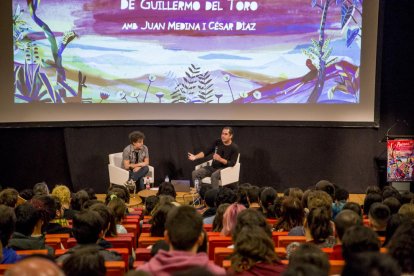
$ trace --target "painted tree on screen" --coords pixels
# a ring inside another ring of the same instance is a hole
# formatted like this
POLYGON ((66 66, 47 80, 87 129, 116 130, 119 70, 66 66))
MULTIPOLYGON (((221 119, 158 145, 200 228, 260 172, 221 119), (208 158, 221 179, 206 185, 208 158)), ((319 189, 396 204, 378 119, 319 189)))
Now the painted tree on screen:
POLYGON ((65 70, 62 64, 62 56, 63 52, 68 44, 77 36, 73 31, 70 31, 65 33, 59 47, 54 34, 48 25, 37 16, 36 12, 40 4, 40 0, 27 0, 28 10, 29 8, 30 15, 33 20, 43 31, 48 41, 49 41, 53 57, 57 73, 57 83, 64 88, 62 91, 66 90, 70 92, 73 96, 77 96, 77 92, 69 86, 66 82, 66 77, 65 70))
POLYGON ((322 10, 322 14, 321 21, 318 33, 319 33, 319 37, 318 41, 313 41, 313 45, 308 49, 303 52, 313 60, 317 59, 318 74, 315 86, 307 102, 313 103, 317 102, 323 90, 325 81, 327 67, 333 60, 328 61, 332 51, 332 49, 329 45, 329 39, 326 39, 325 32, 326 20, 330 6, 335 5, 341 5, 341 28, 343 29, 348 26, 351 19, 358 27, 354 29, 348 27, 346 43, 348 47, 354 42, 357 36, 360 36, 361 27, 358 23, 354 16, 355 11, 362 15, 358 7, 362 5, 362 0, 320 0, 320 4, 318 0, 311 0, 311 6, 314 8, 318 8, 322 10))

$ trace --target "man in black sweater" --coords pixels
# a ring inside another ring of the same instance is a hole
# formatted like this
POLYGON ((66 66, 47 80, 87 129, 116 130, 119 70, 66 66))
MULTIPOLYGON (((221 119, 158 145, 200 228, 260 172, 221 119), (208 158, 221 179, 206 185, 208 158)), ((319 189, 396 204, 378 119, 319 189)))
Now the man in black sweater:
POLYGON ((210 176, 211 178, 211 183, 213 188, 218 188, 220 179, 220 170, 225 168, 234 166, 236 164, 239 153, 238 146, 232 141, 233 137, 233 129, 227 126, 223 128, 221 135, 221 139, 216 140, 209 148, 196 154, 188 153, 188 159, 192 161, 202 158, 208 155, 213 154, 213 161, 211 166, 206 166, 196 170, 192 171, 192 177, 193 183, 197 178, 201 183, 201 179, 210 176))

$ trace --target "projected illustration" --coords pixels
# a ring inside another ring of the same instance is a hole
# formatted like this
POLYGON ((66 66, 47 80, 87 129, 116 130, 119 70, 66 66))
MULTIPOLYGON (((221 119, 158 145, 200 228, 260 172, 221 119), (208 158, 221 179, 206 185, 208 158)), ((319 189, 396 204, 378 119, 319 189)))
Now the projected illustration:
POLYGON ((224 0, 208 1, 88 0, 13 0, 14 72, 14 103, 74 103, 105 104, 109 103, 212 104, 358 104, 360 100, 360 74, 362 23, 362 0, 260 0, 250 1, 224 0))

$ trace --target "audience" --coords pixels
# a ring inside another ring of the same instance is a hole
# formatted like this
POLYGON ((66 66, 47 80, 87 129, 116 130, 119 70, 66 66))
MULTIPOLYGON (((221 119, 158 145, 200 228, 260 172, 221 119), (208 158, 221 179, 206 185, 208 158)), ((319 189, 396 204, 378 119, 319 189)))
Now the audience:
POLYGON ((400 201, 396 198, 391 196, 383 200, 383 204, 384 204, 389 207, 391 216, 392 215, 398 213, 399 208, 400 210, 401 205, 400 201))
POLYGON ((145 264, 137 269, 159 276, 168 275, 173 273, 186 270, 196 266, 204 267, 215 275, 225 275, 226 273, 224 269, 215 265, 210 262, 206 253, 196 253, 205 238, 204 232, 202 231, 203 223, 201 215, 191 206, 180 206, 170 211, 167 218, 166 227, 166 234, 165 238, 170 247, 170 251, 161 250, 145 264))
POLYGON ((77 245, 72 248, 65 254, 57 258, 57 262, 63 262, 75 252, 80 249, 87 247, 91 247, 96 249, 103 258, 107 261, 120 261, 121 257, 117 253, 110 251, 106 250, 97 244, 98 240, 102 234, 102 230, 103 220, 97 212, 89 210, 83 210, 76 214, 73 219, 73 235, 77 241, 77 245))
POLYGON ((406 203, 401 206, 398 212, 403 218, 407 219, 414 220, 414 203, 406 203))
POLYGON ((228 207, 224 213, 223 218, 223 227, 221 233, 221 235, 226 236, 230 236, 232 233, 235 227, 237 219, 238 214, 242 211, 246 209, 242 204, 234 203, 228 207))
POLYGON ((12 264, 16 262, 22 258, 16 254, 15 250, 7 246, 9 240, 15 229, 16 217, 14 212, 12 208, 4 205, 0 205, 0 239, 2 246, 2 253, 1 264, 12 264))
MULTIPOLYGON (((248 190, 253 186, 249 183, 243 183, 239 185, 238 184, 237 195, 237 203, 244 205, 247 208, 249 208, 248 195, 248 190)), ((210 184, 209 186, 211 186, 210 184)))
POLYGON ((389 243, 388 247, 389 253, 399 265, 401 269, 404 274, 410 275, 414 274, 414 222, 411 220, 409 220, 400 225, 394 234, 389 243))
POLYGON ((275 247, 270 233, 268 233, 258 226, 252 225, 245 225, 238 233, 234 243, 234 253, 231 258, 232 264, 232 269, 236 275, 280 275, 285 270, 285 266, 280 261, 274 249, 275 247))
POLYGON ((400 214, 393 214, 389 219, 387 223, 386 229, 385 240, 383 245, 384 247, 388 246, 389 242, 393 236, 395 232, 401 224, 405 221, 400 214))
POLYGON ((380 203, 382 202, 382 195, 375 192, 366 195, 365 200, 364 198, 363 211, 364 215, 368 216, 370 208, 372 204, 377 202, 380 203))
POLYGON ((124 201, 116 196, 112 195, 110 200, 107 205, 109 209, 113 212, 115 220, 117 234, 126 234, 127 232, 126 228, 122 225, 122 223, 123 219, 126 214, 126 210, 127 208, 124 201))
POLYGON ((14 266, 11 267, 5 274, 5 276, 27 276, 31 275, 54 276, 65 276, 65 274, 53 260, 40 255, 32 255, 34 256, 29 256, 20 261, 14 266))
POLYGON ((202 215, 204 224, 212 224, 212 223, 214 220, 216 213, 217 208, 216 207, 216 202, 218 191, 218 189, 211 189, 207 191, 205 195, 205 201, 207 208, 202 215))
POLYGON ((206 192, 214 188, 209 184, 202 183, 200 186, 199 192, 198 193, 200 197, 200 206, 196 209, 201 213, 199 214, 203 214, 209 207, 206 205, 205 198, 206 192))
POLYGON ((338 213, 342 210, 344 206, 347 202, 349 198, 349 193, 347 190, 340 188, 339 188, 335 190, 335 192, 334 201, 332 206, 333 218, 334 219, 338 213))
POLYGON ((174 208, 176 208, 176 206, 170 203, 166 203, 159 208, 157 210, 154 214, 151 221, 152 221, 150 230, 151 236, 156 237, 164 237, 165 225, 168 213, 174 208))
POLYGON ((278 220, 274 227, 274 231, 278 231, 281 232, 286 231, 288 232, 295 227, 303 226, 304 216, 305 216, 303 208, 301 202, 297 197, 287 196, 282 200, 281 216, 278 220))
POLYGON ((75 213, 75 211, 71 209, 71 193, 68 187, 64 185, 56 185, 54 189, 52 191, 52 195, 59 199, 60 202, 62 206, 63 212, 63 218, 68 219, 72 219, 75 213))
POLYGON ((328 275, 329 273, 330 266, 327 254, 322 251, 319 247, 313 244, 306 243, 302 244, 292 252, 289 258, 289 268, 297 266, 306 265, 311 265, 317 267, 323 273, 318 275, 328 275))
POLYGON ((36 183, 33 188, 34 196, 49 195, 49 189, 46 182, 42 181, 44 182, 36 183))
POLYGON ((390 217, 390 209, 385 204, 376 202, 371 205, 368 216, 371 227, 379 236, 384 236, 385 238, 386 232, 386 228, 388 220, 390 217))
POLYGON ((77 250, 66 259, 62 264, 62 268, 66 276, 77 276, 81 275, 94 276, 105 276, 106 274, 105 260, 103 256, 99 254, 99 252, 96 248, 92 247, 86 247, 77 250))
POLYGON ((261 208, 259 201, 260 192, 260 188, 256 186, 251 186, 250 189, 247 190, 247 194, 248 208, 253 208, 257 210, 260 210, 261 208))
POLYGON ((145 199, 145 204, 144 215, 147 216, 151 216, 152 214, 152 212, 159 201, 159 197, 157 196, 150 196, 145 199))
POLYGON ((312 243, 316 245, 321 248, 332 248, 335 244, 335 239, 333 236, 333 229, 331 221, 331 214, 324 208, 319 207, 317 208, 311 209, 306 219, 305 226, 304 226, 306 241, 308 243, 312 243))
POLYGON ((157 196, 163 195, 167 195, 173 197, 175 201, 176 197, 176 192, 174 186, 169 182, 164 182, 160 184, 158 188, 157 196))
POLYGON ((352 202, 348 202, 343 206, 342 210, 349 210, 353 211, 358 214, 361 218, 363 217, 362 208, 361 210, 361 205, 357 204, 359 203, 352 202))
POLYGON ((351 262, 355 254, 369 252, 379 252, 380 248, 380 242, 377 235, 375 231, 367 227, 359 225, 355 225, 348 228, 345 232, 342 238, 342 251, 343 257, 346 262, 351 262))
POLYGON ((330 256, 330 259, 334 259, 341 260, 343 259, 342 252, 342 239, 344 234, 346 230, 355 225, 362 225, 362 220, 360 216, 356 213, 354 211, 348 210, 342 210, 336 217, 334 221, 335 225, 336 233, 336 243, 333 248, 333 252, 330 256))
POLYGON ((14 189, 10 188, 6 188, 0 192, 0 205, 2 204, 12 208, 16 207, 16 206, 18 199, 18 191, 14 189))
POLYGON ((225 203, 223 204, 221 204, 217 209, 216 214, 214 217, 214 219, 212 225, 212 232, 221 232, 223 228, 223 217, 225 212, 230 205, 231 204, 225 203))
POLYGON ((113 246, 113 245, 104 238, 107 237, 113 237, 117 236, 116 226, 115 219, 113 212, 110 208, 106 206, 102 203, 97 203, 88 208, 89 210, 97 212, 102 220, 103 224, 102 225, 102 234, 98 240, 97 244, 100 246, 105 249, 114 247, 113 246))
POLYGON ((262 208, 262 212, 265 216, 267 218, 276 218, 274 211, 274 203, 277 197, 277 192, 274 188, 270 187, 266 187, 261 191, 260 196, 260 204, 262 208))
POLYGON ((355 276, 359 275, 370 276, 401 276, 401 271, 396 262, 389 256, 385 254, 381 254, 377 252, 367 252, 369 253, 358 254, 354 257, 352 262, 347 262, 342 272, 341 276, 355 276))
POLYGON ((289 191, 288 196, 297 198, 297 199, 301 201, 303 197, 304 192, 303 191, 302 189, 295 187, 293 188, 289 188, 289 191))
POLYGON ((334 184, 327 180, 321 180, 315 184, 315 189, 318 190, 326 192, 331 198, 333 201, 334 199, 335 192, 335 188, 334 184))

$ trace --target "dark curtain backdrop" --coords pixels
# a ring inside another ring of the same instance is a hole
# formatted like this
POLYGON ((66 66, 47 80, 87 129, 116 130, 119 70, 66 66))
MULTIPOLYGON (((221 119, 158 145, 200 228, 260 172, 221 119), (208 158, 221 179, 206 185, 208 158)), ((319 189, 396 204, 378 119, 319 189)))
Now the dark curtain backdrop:
MULTIPOLYGON (((380 25, 379 41, 378 86, 381 91, 380 98, 380 128, 291 127, 251 126, 235 127, 235 141, 241 148, 241 182, 248 182, 262 186, 267 185, 274 186, 280 191, 288 187, 297 186, 305 188, 321 179, 328 179, 354 193, 364 192, 367 185, 385 185, 385 144, 379 142, 390 127, 396 124, 389 134, 414 134, 413 106, 414 96, 412 85, 412 66, 414 59, 412 45, 407 38, 412 36, 412 16, 411 12, 414 8, 414 0, 381 0, 381 11, 384 19, 380 25)), ((197 126, 198 122, 192 122, 194 125, 178 126, 136 126, 78 127, 50 127, 0 128, 0 185, 14 187, 19 190, 33 186, 36 182, 45 181, 52 187, 58 183, 68 184, 74 191, 84 187, 93 187, 98 192, 104 192, 108 185, 108 154, 121 151, 128 142, 128 133, 134 130, 141 130, 147 135, 146 143, 150 150, 151 163, 155 168, 156 182, 162 181, 167 173, 171 179, 188 179, 195 164, 187 160, 186 152, 199 150, 208 143, 219 137, 222 126, 197 126)))

